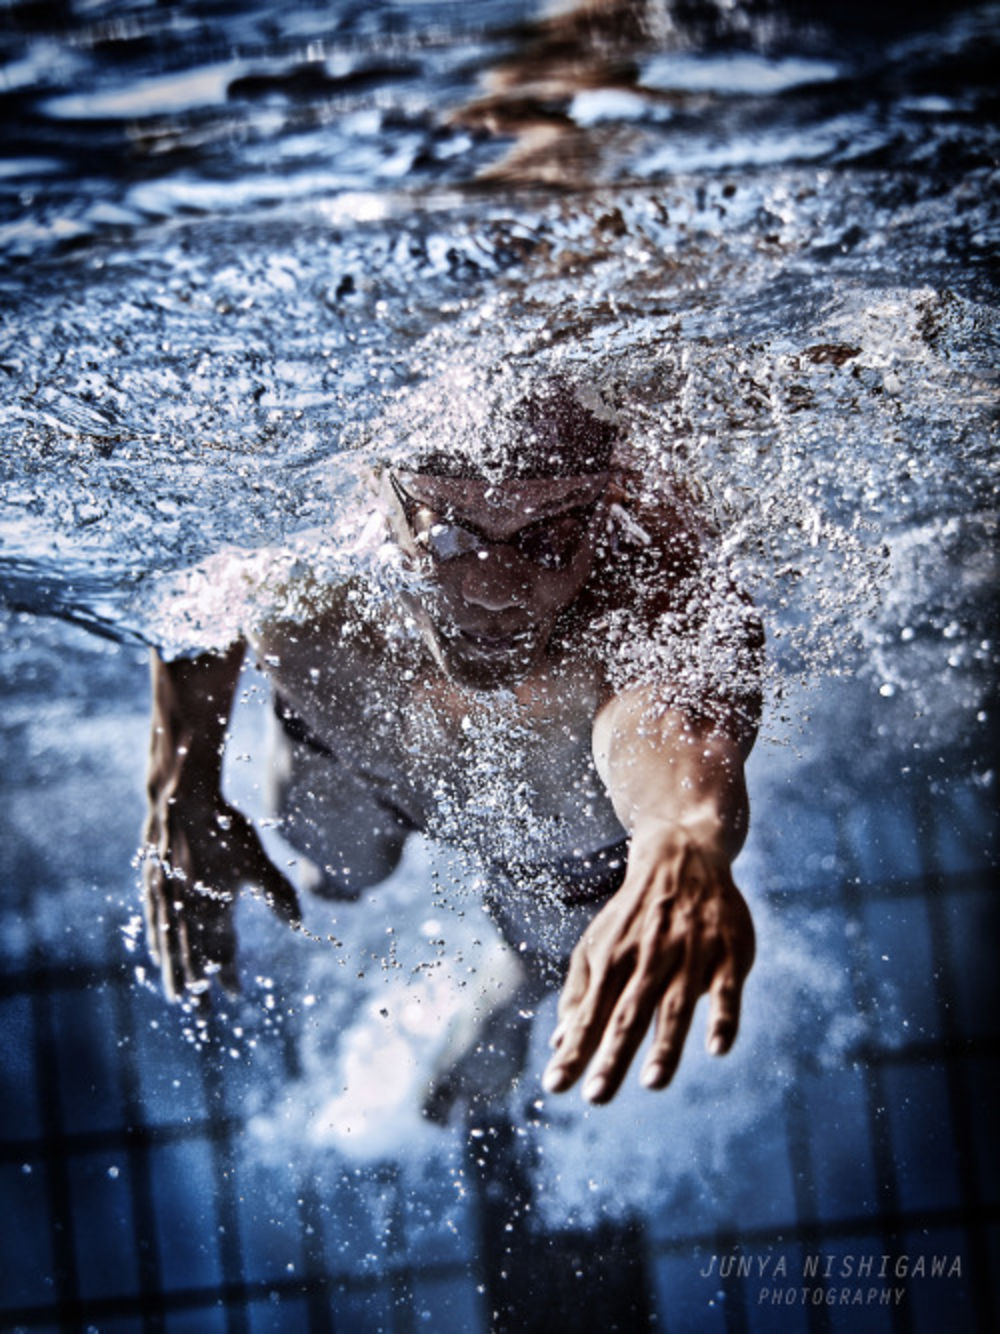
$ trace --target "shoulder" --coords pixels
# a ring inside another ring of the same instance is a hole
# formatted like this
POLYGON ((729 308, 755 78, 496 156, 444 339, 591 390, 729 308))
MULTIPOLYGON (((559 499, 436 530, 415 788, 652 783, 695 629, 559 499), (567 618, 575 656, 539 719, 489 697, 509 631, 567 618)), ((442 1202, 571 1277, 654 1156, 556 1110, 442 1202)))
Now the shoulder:
POLYGON ((622 466, 613 472, 606 492, 604 526, 598 541, 592 576, 582 596, 580 611, 591 617, 624 607, 653 614, 673 604, 679 591, 698 578, 712 543, 711 527, 693 489, 675 480, 649 477, 636 469, 622 466))
POLYGON ((359 577, 336 584, 314 582, 307 576, 294 586, 288 588, 279 608, 257 622, 249 639, 260 652, 272 652, 277 644, 308 646, 312 653, 325 652, 328 658, 383 650, 392 630, 386 619, 384 599, 373 597, 368 581, 359 577))
POLYGON ((362 581, 356 581, 326 592, 321 605, 303 619, 279 619, 264 623, 250 642, 257 660, 282 696, 322 735, 359 716, 377 704, 388 708, 411 673, 416 650, 397 620, 369 601, 362 581))
POLYGON ((694 556, 711 537, 707 508, 692 483, 680 479, 645 475, 634 469, 620 468, 613 473, 608 488, 609 515, 612 530, 618 534, 619 545, 638 544, 666 555, 687 553, 694 556))

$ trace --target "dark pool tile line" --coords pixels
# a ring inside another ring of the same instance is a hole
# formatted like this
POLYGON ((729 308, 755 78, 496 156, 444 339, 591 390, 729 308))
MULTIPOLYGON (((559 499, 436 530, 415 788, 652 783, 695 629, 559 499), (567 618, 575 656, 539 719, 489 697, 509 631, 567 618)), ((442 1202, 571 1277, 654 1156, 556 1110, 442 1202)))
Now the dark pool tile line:
POLYGON ((866 900, 860 908, 860 932, 866 955, 866 969, 882 1018, 882 1028, 871 1033, 873 1041, 902 1045, 920 1036, 927 1038, 939 1033, 939 1010, 933 988, 929 984, 935 964, 928 910, 924 896, 910 896, 905 898, 879 898, 866 900))
POLYGON ((127 1295, 141 1290, 139 1267, 143 1248, 134 1241, 142 1235, 136 1221, 131 1174, 121 1166, 122 1156, 112 1151, 70 1159, 68 1167, 70 1196, 74 1215, 74 1246, 79 1294, 83 1300, 104 1296, 127 1295))
MULTIPOLYGON (((871 1066, 865 1091, 859 1095, 859 1107, 870 1128, 874 1107, 886 1107, 878 1122, 883 1150, 902 1166, 893 1176, 895 1202, 881 1198, 879 1212, 864 1221, 866 1235, 879 1239, 902 1220, 916 1229, 948 1221, 967 1232, 997 1221, 996 1211, 967 1200, 965 1209, 952 1208, 950 1214, 942 1203, 958 1198, 954 1165, 949 1165, 928 1184, 912 1180, 906 1168, 924 1152, 921 1124, 912 1120, 912 1108, 927 1102, 920 1088, 885 1072, 899 1069, 908 1077, 912 1067, 926 1066, 930 1059, 952 1062, 969 1051, 961 1042, 945 1040, 940 1043, 922 1043, 908 1051, 870 1049, 867 1064, 871 1066), (914 1212, 905 1206, 912 1201, 938 1201, 934 1209, 914 1212)), ((173 1294, 168 1303, 175 1311, 167 1326, 180 1328, 190 1317, 190 1328, 207 1328, 196 1323, 199 1314, 220 1309, 211 1305, 217 1294, 239 1293, 229 1309, 235 1313, 247 1299, 264 1329, 274 1306, 271 1293, 278 1292, 278 1310, 285 1301, 301 1303, 303 1287, 288 1287, 282 1277, 258 1276, 259 1253, 267 1249, 247 1234, 248 1219, 233 1201, 239 1185, 223 1185, 222 1196, 228 1199, 225 1225, 229 1251, 217 1241, 218 1218, 214 1215, 208 1231, 214 1231, 211 1243, 194 1247, 194 1270, 205 1280, 197 1289, 195 1304, 174 1305, 173 1294)), ((225 1183, 236 1161, 230 1136, 238 1130, 238 1118, 200 1119, 194 1130, 185 1122, 177 1139, 200 1145, 195 1166, 177 1168, 176 1155, 147 1150, 141 1137, 127 1140, 125 1147, 132 1153, 132 1166, 122 1179, 130 1184, 134 1165, 162 1159, 147 1185, 134 1187, 139 1197, 148 1196, 147 1206, 154 1223, 139 1230, 140 1237, 169 1235, 172 1239, 192 1222, 183 1187, 184 1179, 199 1178, 206 1209, 210 1199, 219 1200, 219 1191, 210 1187, 225 1183), (179 1183, 173 1204, 158 1183, 161 1171, 171 1183, 179 1183)), ((789 1196, 787 1168, 783 1169, 785 1184, 779 1193, 793 1222, 785 1233, 823 1240, 845 1226, 843 1217, 836 1219, 837 1196, 825 1196, 822 1172, 814 1161, 803 1166, 802 1155, 791 1154, 799 1194, 793 1199, 789 1196), (805 1172, 812 1172, 812 1184, 802 1187, 805 1172)), ((944 911, 946 932, 935 934, 933 946, 945 998, 955 994, 953 983, 960 982, 963 954, 956 951, 954 913, 962 925, 961 906, 967 903, 961 881, 943 884, 934 877, 939 909, 944 911)), ((46 981, 30 996, 48 1034, 45 1046, 42 1078, 48 1091, 63 1090, 63 1063, 56 1058, 66 1042, 59 1017, 80 993, 78 970, 74 970, 72 983, 65 986, 63 997, 50 1003, 45 997, 46 981)), ((64 1216, 72 1211, 80 1165, 73 1160, 73 1147, 88 1141, 92 1149, 115 1149, 112 1131, 110 1140, 83 1140, 56 1133, 40 1141, 57 1175, 63 1177, 49 1188, 64 1216)), ((403 1292, 424 1281, 412 1267, 397 1267, 388 1288, 382 1279, 373 1280, 375 1286, 357 1287, 358 1270, 351 1264, 352 1282, 348 1292, 360 1310, 373 1310, 371 1303, 391 1303, 393 1291, 403 1292)), ((144 1030, 137 1030, 132 982, 119 971, 113 977, 112 991, 129 1013, 124 1017, 119 1013, 101 1029, 108 1034, 114 1031, 130 1039, 123 1051, 135 1053, 144 1030)), ((150 1310, 162 1299, 162 1279, 190 1274, 191 1259, 168 1247, 160 1258, 163 1271, 158 1276, 159 1282, 133 1298, 129 1311, 150 1310)), ((947 1135, 953 1140, 958 1132, 953 1123, 954 1105, 942 1090, 941 1071, 936 1071, 937 1080, 928 1075, 929 1105, 934 1105, 947 1135)), ((214 1068, 205 1077, 214 1087, 205 1089, 205 1106, 219 1106, 239 1080, 232 1071, 221 1072, 214 1068)), ((303 1280, 312 1299, 322 1303, 330 1295, 332 1265, 324 1273, 322 1255, 318 1250, 314 1260, 315 1272, 303 1280)), ((62 1309, 79 1309, 99 1277, 92 1273, 74 1295, 69 1284, 64 1284, 62 1309)), ((73 1232, 76 1262, 87 1259, 79 1234, 93 1222, 87 1215, 75 1214, 73 1232)), ((444 1284, 456 1283, 454 1300, 469 1289, 462 1264, 456 1264, 444 1284)), ((860 953, 858 966, 864 987, 870 986, 871 950, 860 953)), ((854 891, 852 910, 867 899, 868 890, 854 891)), ((25 1156, 25 1144, 11 1145, 12 1160, 25 1156)), ((755 1235, 752 1223, 748 1234, 741 1224, 740 1239, 746 1246, 748 1235, 755 1235)), ((351 1251, 357 1263, 357 1250, 353 1245, 340 1252, 342 1262, 351 1251)), ((760 1219, 758 1227, 777 1225, 774 1217, 760 1219)), ((105 1308, 120 1293, 102 1298, 105 1308)), ((990 1054, 981 1042, 975 1050, 980 1054, 990 1054)), ((680 1244, 690 1244, 691 1226, 680 1244)), ((134 1060, 141 1070, 145 1062, 137 1055, 134 1060)), ((118 1217, 127 1218, 127 1209, 122 1205, 118 1217)), ((158 1131, 161 1127, 143 1127, 143 1132, 158 1131)), ((286 1209, 287 1218, 294 1219, 294 1209, 286 1209)), ((52 1128, 52 1107, 46 1113, 52 1128)), ((128 1319, 125 1313, 107 1318, 128 1319)), ((861 914, 875 910, 864 905, 861 914)), ((42 970, 40 975, 48 976, 52 970, 42 970)), ((835 1163, 828 1174, 836 1175, 835 1163)))
POLYGON ((930 979, 938 1000, 943 1031, 951 1038, 967 1035, 979 1036, 997 1032, 1000 1009, 1000 979, 996 967, 995 943, 1000 936, 1000 878, 995 878, 992 885, 977 887, 970 893, 954 893, 955 881, 949 880, 929 903, 932 939, 938 944, 938 960, 942 965, 930 979))
POLYGON ((135 1148, 145 1151, 179 1142, 231 1137, 243 1129, 243 1121, 235 1118, 206 1118, 180 1122, 139 1124, 121 1122, 112 1127, 80 1132, 72 1131, 36 1134, 29 1138, 0 1140, 0 1163, 20 1163, 106 1152, 123 1151, 135 1148))
POLYGON ((26 1158, 23 1163, 0 1165, 0 1197, 3 1201, 3 1210, 0 1216, 0 1289, 7 1302, 38 1304, 50 1313, 54 1294, 50 1279, 55 1269, 50 1222, 51 1216, 52 1187, 45 1164, 26 1158))
POLYGON ((931 1066, 944 1068, 953 1063, 978 1059, 1000 1062, 1000 1031, 984 1036, 962 1036, 952 1039, 942 1037, 926 1039, 919 1038, 901 1045, 883 1045, 873 1042, 855 1047, 850 1054, 859 1065, 924 1067, 931 1066))
MULTIPOLYGON (((948 1103, 948 1069, 958 1066, 971 1087, 983 1081, 973 1076, 968 1049, 939 1044, 907 1052, 884 1052, 885 1064, 896 1073, 890 1077, 858 1067, 851 1074, 851 1096, 844 1100, 843 1072, 801 1076, 785 1116, 790 1123, 795 1112, 802 1123, 798 1137, 779 1119, 769 1125, 764 1152, 770 1163, 779 1149, 776 1169, 753 1174, 757 1193, 771 1196, 764 1209, 748 1209, 738 1201, 726 1201, 731 1216, 739 1219, 739 1233, 731 1243, 799 1237, 815 1245, 830 1237, 861 1232, 885 1247, 905 1224, 929 1228, 946 1225, 957 1229, 974 1250, 987 1224, 997 1219, 997 1210, 968 1184, 946 1153, 927 1182, 921 1180, 925 1133, 915 1121, 913 1107, 936 1109, 931 1121, 943 1127, 945 1137, 955 1133, 948 1103), (784 1151, 791 1168, 795 1202, 788 1202, 788 1173, 779 1161, 784 1151), (935 1204, 915 1215, 911 1197, 935 1204), (867 1217, 858 1216, 858 1201, 872 1202, 867 1217), (829 1125, 817 1125, 817 1114, 825 1113, 829 1125), (832 1098, 829 1081, 836 1079, 838 1092, 832 1098), (935 1057, 935 1066, 927 1068, 927 1057, 935 1057), (779 1142, 787 1134, 787 1148, 779 1142)), ((654 1246, 686 1250, 693 1241, 709 1245, 712 1236, 702 1234, 691 1211, 682 1220, 671 1205, 668 1219, 654 1218, 650 1222, 654 1246)), ((980 1178, 989 1162, 980 1134, 978 1163, 980 1178)), ((760 1148, 759 1137, 748 1149, 760 1148)))
POLYGON ((34 1022, 31 997, 20 995, 0 1001, 0 1031, 5 1036, 0 1048, 0 1105, 3 1109, 2 1125, 4 1137, 14 1140, 28 1138, 36 1133, 42 1116, 34 1070, 34 1022))
POLYGON ((50 1009, 53 1026, 54 1056, 58 1069, 59 1109, 63 1124, 81 1132, 105 1128, 120 1119, 123 1098, 121 1045, 112 998, 107 989, 99 988, 88 994, 85 1006, 74 992, 52 991, 45 1002, 50 1009))
POLYGON ((375 1169, 374 1179, 378 1189, 378 1210, 372 1208, 370 1183, 342 1169, 316 1183, 311 1172, 304 1172, 303 1193, 312 1189, 313 1201, 304 1200, 304 1213, 308 1210, 316 1248, 323 1252, 324 1262, 336 1269, 359 1257, 380 1256, 388 1262, 404 1254, 415 1267, 469 1260, 477 1213, 471 1195, 457 1201, 452 1176, 445 1175, 436 1185, 421 1181, 422 1201, 427 1202, 427 1211, 415 1212, 408 1197, 413 1183, 401 1174, 375 1169))
MULTIPOLYGON (((236 1122, 226 1123, 208 1121, 194 1127, 189 1124, 176 1128, 174 1132, 185 1138, 197 1138, 203 1135, 222 1132, 235 1127, 236 1122)), ((114 1147, 114 1137, 93 1137, 73 1140, 73 1144, 93 1147, 114 1147)), ((884 1062, 898 1066, 906 1063, 905 1055, 897 1051, 891 1051, 880 1054, 884 1062)), ((934 1051, 926 1047, 909 1054, 918 1062, 925 1062, 934 1051)), ((58 1151, 64 1158, 70 1145, 67 1137, 61 1137, 57 1145, 58 1151)), ((25 1147, 22 1143, 11 1147, 15 1156, 20 1157, 25 1153, 25 1147)), ((139 1140, 132 1139, 131 1146, 134 1150, 139 1140)), ((941 1051, 947 1053, 947 1048, 941 1047, 941 1051)), ((155 1129, 150 1138, 156 1138, 155 1129)), ((873 1052, 873 1057, 877 1058, 879 1054, 873 1052)))
MULTIPOLYGON (((110 1153, 74 1159, 68 1167, 75 1282, 68 1278, 73 1298, 83 1303, 130 1297, 139 1302, 144 1292, 139 1267, 152 1251, 156 1258, 156 1281, 146 1292, 173 1294, 195 1288, 205 1293, 236 1287, 252 1289, 295 1282, 314 1289, 334 1274, 347 1283, 368 1273, 398 1270, 403 1247, 396 1248, 396 1257, 382 1255, 380 1265, 372 1266, 370 1246, 378 1246, 377 1238, 360 1238, 349 1261, 345 1262, 344 1247, 325 1244, 321 1228, 311 1232, 294 1210, 282 1217, 255 1218, 249 1204, 221 1231, 217 1198, 197 1188, 212 1171, 206 1144, 184 1145, 185 1154, 154 1155, 150 1177, 154 1226, 136 1228, 133 1184, 120 1156, 110 1153), (225 1277, 224 1235, 233 1236, 238 1254, 236 1279, 225 1277)), ((0 1225, 0 1245, 16 1278, 4 1283, 6 1302, 52 1310, 51 1277, 55 1263, 45 1244, 49 1223, 45 1172, 39 1165, 32 1172, 33 1199, 28 1196, 29 1183, 15 1171, 0 1175, 6 1198, 19 1202, 18 1212, 0 1225)), ((409 1257, 402 1267, 432 1274, 458 1273, 471 1262, 468 1253, 444 1262, 409 1257)))
POLYGON ((237 1117, 243 1113, 247 1081, 278 1058, 268 1050, 244 1051, 239 1063, 228 1054, 234 1040, 225 1031, 208 1029, 205 1041, 196 1042, 195 1019, 135 985, 127 970, 58 970, 53 974, 43 966, 6 980, 8 995, 0 998, 0 1016, 11 1039, 0 1054, 0 1088, 9 1086, 13 1094, 2 1126, 7 1139, 30 1138, 41 1116, 37 1090, 38 1026, 41 1021, 50 1035, 47 1059, 51 1068, 50 1084, 57 1101, 46 1109, 79 1132, 113 1129, 123 1118, 122 1106, 128 1104, 132 1124, 150 1120, 163 1124, 206 1115, 237 1117), (206 1048, 226 1069, 226 1079, 216 1081, 211 1092, 206 1088, 206 1048))
POLYGON ((918 877, 928 866, 920 857, 916 814, 907 800, 895 803, 881 801, 873 802, 866 793, 866 799, 847 806, 839 812, 840 836, 839 856, 848 860, 858 875, 865 881, 918 877))
POLYGON ((811 1251, 851 1238, 865 1239, 866 1243, 894 1238, 886 1253, 902 1250, 899 1239, 908 1232, 918 1235, 942 1229, 960 1232, 967 1221, 977 1228, 989 1229, 1000 1224, 1000 1206, 980 1204, 971 1215, 961 1206, 936 1207, 894 1211, 854 1212, 825 1220, 790 1218, 775 1224, 745 1228, 739 1220, 724 1228, 706 1228, 681 1235, 649 1235, 647 1244, 652 1255, 686 1255, 692 1252, 726 1254, 757 1252, 799 1245, 811 1251))
POLYGON ((22 957, 32 960, 24 966, 5 969, 0 975, 0 1000, 17 995, 63 991, 89 993, 108 985, 133 986, 131 970, 124 963, 84 964, 71 962, 53 966, 47 962, 35 962, 36 948, 32 943, 31 950, 24 953, 22 957))
POLYGON ((880 793, 868 790, 839 798, 830 813, 839 828, 831 846, 833 865, 848 866, 866 882, 878 883, 897 880, 917 879, 931 871, 944 875, 974 874, 993 859, 996 851, 997 822, 990 793, 965 782, 954 782, 931 796, 925 783, 911 782, 880 793))
MULTIPOLYGON (((862 1065, 867 1107, 865 1112, 878 1185, 879 1216, 890 1218, 904 1208, 944 1207, 960 1201, 967 1223, 965 1235, 972 1251, 981 1248, 983 1206, 973 1135, 976 1096, 962 1066, 964 1030, 959 1018, 962 991, 980 986, 992 966, 976 948, 955 952, 951 921, 969 922, 971 907, 995 879, 988 868, 946 877, 938 867, 936 839, 942 815, 928 793, 920 792, 914 801, 914 828, 922 865, 929 871, 916 881, 926 914, 926 930, 917 934, 926 949, 922 973, 908 976, 904 965, 894 978, 904 1000, 908 992, 923 991, 919 1010, 938 1041, 939 1066, 928 1066, 925 1046, 922 1062, 868 1061, 862 1065)), ((841 892, 845 916, 859 924, 851 952, 851 981, 858 1012, 866 1018, 868 1046, 877 1049, 884 1012, 880 1003, 880 983, 895 952, 907 963, 906 937, 901 933, 897 947, 874 953, 865 937, 864 925, 885 926, 860 875, 845 827, 842 851, 846 873, 841 892)))
POLYGON ((726 1237, 689 1227, 673 1232, 654 1221, 652 1243, 658 1253, 683 1252, 689 1248, 758 1250, 799 1240, 817 1250, 839 1237, 861 1234, 887 1250, 905 1227, 919 1232, 950 1227, 961 1239, 965 1253, 978 1258, 977 1305, 991 1311, 992 1296, 981 1294, 989 1268, 982 1258, 985 1230, 999 1219, 996 1188, 989 1190, 992 1138, 989 1111, 980 1101, 973 1102, 975 1129, 957 1150, 953 1071, 964 1090, 982 1089, 985 1077, 996 1074, 997 1061, 990 1061, 984 1076, 981 1061, 938 1045, 939 1064, 927 1066, 925 1049, 916 1051, 917 1061, 906 1061, 899 1052, 886 1053, 885 1066, 821 1075, 804 1073, 789 1096, 783 1128, 795 1191, 795 1205, 769 1227, 734 1207, 729 1213, 739 1220, 739 1229, 726 1237), (838 1094, 832 1098, 829 1081, 836 1078, 838 1094), (860 1200, 867 1204, 865 1217, 857 1214, 860 1200))
POLYGON ((819 886, 809 883, 776 889, 763 889, 760 894, 766 901, 783 910, 810 910, 817 907, 831 907, 842 901, 846 889, 864 903, 882 900, 928 899, 941 893, 942 884, 947 885, 947 892, 961 897, 975 892, 990 893, 996 889, 1000 876, 996 868, 981 865, 951 877, 943 877, 938 871, 929 871, 910 877, 880 877, 869 880, 842 866, 840 876, 828 885, 819 886))
POLYGON ((900 1248, 903 1254, 961 1256, 963 1268, 962 1280, 916 1279, 911 1280, 911 1306, 914 1334, 940 1334, 944 1330, 995 1330, 995 1268, 990 1261, 989 1234, 993 1229, 985 1227, 980 1230, 977 1249, 971 1255, 962 1229, 942 1227, 937 1229, 915 1230, 905 1235, 900 1248))
POLYGON ((937 805, 928 820, 931 836, 929 842, 922 842, 919 852, 921 859, 929 854, 941 873, 953 876, 975 871, 983 862, 996 858, 1000 836, 996 814, 992 803, 996 801, 995 792, 958 787, 949 797, 946 807, 937 805))
POLYGON ((885 1115, 888 1123, 901 1207, 913 1210, 946 1206, 962 1202, 967 1208, 977 1202, 964 1198, 957 1152, 955 1128, 950 1106, 948 1084, 934 1068, 892 1065, 884 1069, 885 1115))
POLYGON ((301 1202, 297 1210, 276 1208, 275 1201, 281 1185, 274 1174, 264 1171, 258 1166, 239 1162, 236 1169, 236 1182, 240 1204, 238 1221, 244 1276, 251 1281, 261 1281, 272 1275, 302 1274, 323 1268, 316 1265, 316 1247, 301 1202))
POLYGON ((422 1269, 414 1274, 411 1309, 416 1326, 434 1330, 466 1331, 489 1328, 489 1321, 485 1308, 484 1295, 478 1291, 479 1286, 465 1279, 458 1281, 453 1278, 428 1278, 422 1269))
POLYGON ((136 1292, 89 1299, 79 1298, 43 1305, 29 1302, 18 1306, 0 1306, 0 1317, 4 1328, 23 1326, 34 1329, 51 1325, 54 1317, 61 1329, 84 1327, 87 1322, 135 1319, 160 1316, 192 1316, 204 1311, 221 1310, 238 1314, 254 1303, 307 1303, 316 1296, 335 1308, 342 1299, 365 1308, 372 1299, 387 1298, 390 1306, 393 1287, 404 1286, 411 1293, 416 1285, 425 1290, 441 1285, 451 1289, 453 1295, 463 1288, 474 1289, 479 1277, 465 1265, 424 1265, 417 1273, 412 1266, 403 1265, 371 1273, 329 1272, 321 1275, 299 1276, 281 1275, 259 1281, 166 1287, 154 1295, 142 1295, 136 1292))
MULTIPOLYGON (((983 1203, 992 1206, 1000 1206, 1000 1137, 997 1133, 997 1113, 1000 1108, 1000 1059, 983 1060, 973 1057, 966 1068, 965 1075, 969 1087, 976 1095, 972 1102, 972 1141, 975 1146, 975 1160, 979 1193, 983 1203)), ((995 1271, 1000 1275, 1000 1264, 995 1271)))
POLYGON ((821 1075, 803 1075, 796 1093, 796 1118, 799 1122, 798 1143, 791 1146, 790 1155, 795 1157, 799 1176, 811 1182, 808 1204, 798 1215, 813 1218, 824 1225, 853 1214, 859 1200, 874 1200, 878 1197, 875 1155, 870 1139, 868 1112, 868 1087, 862 1069, 855 1067, 821 1075))
POLYGON ((991 1331, 988 1317, 977 1319, 977 1294, 984 1284, 972 1282, 968 1254, 962 1255, 962 1237, 953 1231, 909 1233, 896 1242, 888 1278, 877 1277, 881 1256, 890 1252, 874 1249, 871 1237, 856 1236, 825 1242, 820 1250, 811 1247, 796 1257, 794 1248, 781 1247, 774 1253, 786 1256, 788 1276, 744 1278, 741 1307, 746 1316, 744 1327, 751 1334, 786 1334, 790 1331, 821 1331, 825 1334, 941 1334, 942 1330, 991 1331), (962 1257, 964 1271, 959 1278, 909 1277, 909 1269, 916 1256, 962 1257), (802 1274, 805 1254, 818 1261, 816 1277, 802 1274), (872 1262, 875 1276, 858 1274, 858 1261, 863 1257, 872 1262), (894 1271, 896 1257, 905 1257, 906 1276, 897 1276, 894 1271), (882 1305, 877 1296, 887 1290, 892 1302, 882 1305), (802 1287, 808 1286, 808 1301, 802 1301, 802 1287), (875 1300, 863 1300, 872 1293, 875 1300))
MULTIPOLYGON (((173 1286, 168 1282, 154 1295, 121 1291, 59 1303, 59 1318, 68 1322, 175 1311, 179 1315, 207 1309, 215 1302, 237 1311, 249 1303, 267 1303, 261 1313, 312 1297, 330 1301, 337 1297, 351 1297, 354 1305, 366 1306, 379 1295, 406 1287, 418 1292, 436 1288, 451 1294, 449 1300, 458 1310, 475 1307, 470 1285, 474 1276, 466 1264, 383 1267, 374 1273, 348 1272, 290 1276, 275 1273, 257 1281, 190 1283, 190 1271, 185 1272, 185 1281, 173 1286)), ((783 1250, 796 1246, 807 1252, 834 1252, 838 1243, 850 1239, 883 1253, 884 1233, 868 1218, 854 1218, 821 1227, 803 1225, 728 1233, 708 1233, 703 1236, 649 1244, 656 1274, 661 1272, 663 1259, 683 1257, 685 1268, 692 1264, 691 1254, 731 1254, 738 1245, 744 1253, 783 1250)), ((958 1235, 966 1216, 956 1209, 905 1213, 895 1220, 883 1220, 898 1238, 905 1231, 920 1241, 920 1249, 927 1250, 926 1236, 947 1229, 958 1235)), ((14 1324, 34 1325, 54 1314, 54 1306, 31 1303, 1 1311, 14 1324)), ((983 1222, 1000 1222, 996 1211, 984 1213, 983 1222)))
MULTIPOLYGON (((298 1173, 300 1181, 289 1181, 287 1165, 280 1170, 249 1161, 241 1143, 243 1122, 220 1118, 167 1125, 124 1125, 115 1130, 61 1133, 0 1144, 0 1157, 9 1173, 32 1175, 35 1192, 48 1196, 48 1167, 65 1176, 65 1191, 55 1212, 51 1200, 44 1204, 60 1234, 91 1240, 102 1233, 106 1214, 130 1210, 144 1222, 134 1230, 141 1239, 158 1238, 157 1284, 164 1265, 173 1273, 193 1272, 204 1262, 212 1266, 211 1282, 217 1279, 218 1260, 197 1245, 194 1255, 181 1254, 193 1233, 240 1238, 232 1267, 256 1277, 272 1270, 276 1248, 287 1250, 286 1262, 296 1268, 362 1267, 369 1256, 386 1257, 381 1229, 363 1192, 342 1172, 314 1182, 306 1165, 298 1173)), ((468 1241, 462 1242, 462 1228, 447 1229, 446 1219, 460 1215, 448 1189, 442 1188, 442 1214, 431 1222, 400 1215, 396 1253, 406 1252, 415 1264, 468 1259, 468 1241)), ((459 1219, 467 1226, 471 1203, 459 1219)))
MULTIPOLYGON (((332 1331, 335 1327, 332 1313, 328 1312, 326 1322, 321 1324, 316 1321, 309 1298, 282 1298, 278 1292, 268 1294, 268 1299, 249 1302, 245 1312, 247 1334, 284 1334, 288 1331, 332 1331)), ((217 1328, 220 1334, 228 1334, 224 1311, 190 1313, 187 1318, 172 1317, 167 1323, 168 1334, 212 1334, 217 1328)), ((379 1328, 379 1322, 342 1326, 339 1315, 335 1324, 341 1328, 379 1328)))

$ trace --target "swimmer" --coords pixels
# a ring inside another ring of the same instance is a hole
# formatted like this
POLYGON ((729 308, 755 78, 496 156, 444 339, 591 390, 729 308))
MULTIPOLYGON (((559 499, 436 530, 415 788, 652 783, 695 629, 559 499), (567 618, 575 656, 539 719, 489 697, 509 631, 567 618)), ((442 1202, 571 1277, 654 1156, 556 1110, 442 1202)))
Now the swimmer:
MULTIPOLYGON (((748 826, 744 765, 757 729, 761 635, 753 609, 726 583, 731 680, 687 670, 705 657, 710 565, 691 505, 680 495, 648 496, 616 456, 618 428, 563 380, 544 382, 505 412, 502 428, 475 451, 425 451, 408 466, 386 465, 374 482, 382 516, 379 543, 390 539, 403 565, 418 577, 391 597, 367 605, 359 580, 314 594, 310 614, 264 622, 224 652, 169 662, 153 653, 153 713, 144 886, 148 939, 169 995, 196 998, 214 978, 236 988, 234 902, 242 886, 255 886, 283 919, 298 922, 297 892, 269 859, 251 822, 222 795, 222 759, 230 710, 247 645, 270 677, 274 701, 273 799, 288 840, 318 868, 313 889, 331 898, 352 899, 391 874, 414 830, 473 844, 490 872, 486 904, 524 973, 509 992, 522 998, 562 982, 545 1088, 560 1093, 582 1079, 583 1096, 597 1104, 613 1098, 651 1025, 654 1033, 639 1077, 648 1089, 663 1089, 675 1074, 699 997, 709 994, 707 1047, 723 1055, 736 1038, 743 986, 755 955, 752 917, 730 871, 748 826), (474 799, 477 768, 494 776, 509 808, 490 822, 474 799), (663 650, 652 674, 636 643, 646 636, 663 650), (506 741, 508 772, 495 737, 506 741)), ((442 1118, 476 1068, 458 1056, 429 1093, 427 1112, 442 1118)))

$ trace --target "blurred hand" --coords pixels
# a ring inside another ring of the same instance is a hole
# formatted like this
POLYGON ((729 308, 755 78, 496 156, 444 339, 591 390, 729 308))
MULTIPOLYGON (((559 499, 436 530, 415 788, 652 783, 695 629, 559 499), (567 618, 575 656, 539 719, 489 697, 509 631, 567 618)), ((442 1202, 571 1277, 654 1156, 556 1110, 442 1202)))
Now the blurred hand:
POLYGON ((754 960, 755 938, 750 912, 731 876, 728 857, 709 837, 701 838, 679 826, 648 819, 634 834, 626 876, 619 891, 592 921, 574 950, 558 1007, 559 1021, 551 1043, 556 1050, 546 1070, 543 1084, 551 1093, 568 1090, 591 1064, 582 1092, 591 1102, 604 1103, 614 1096, 651 1023, 655 1020, 654 1038, 642 1072, 642 1083, 651 1090, 666 1087, 677 1069, 697 1001, 705 991, 710 994, 707 1046, 714 1055, 727 1052, 736 1038, 743 984, 754 960))
POLYGON ((256 888, 279 917, 291 925, 300 923, 299 905, 295 889, 270 861, 250 820, 219 796, 213 804, 161 800, 151 803, 144 834, 146 851, 143 867, 145 921, 150 952, 162 975, 165 992, 170 999, 196 998, 208 990, 213 975, 230 994, 238 991, 234 913, 237 894, 244 884, 256 888))

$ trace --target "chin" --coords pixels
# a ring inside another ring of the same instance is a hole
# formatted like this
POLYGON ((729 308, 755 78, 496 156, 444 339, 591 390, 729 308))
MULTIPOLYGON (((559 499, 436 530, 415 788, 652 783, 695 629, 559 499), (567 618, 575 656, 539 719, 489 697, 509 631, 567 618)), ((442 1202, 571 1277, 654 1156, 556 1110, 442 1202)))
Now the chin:
POLYGON ((442 664, 449 679, 457 684, 479 690, 489 691, 515 687, 527 674, 531 666, 472 662, 452 656, 442 664))
POLYGON ((445 673, 454 683, 482 690, 492 690, 513 687, 531 672, 540 659, 545 644, 536 635, 527 640, 520 639, 505 643, 499 640, 490 642, 459 634, 447 636, 436 630, 428 638, 434 656, 445 673))

